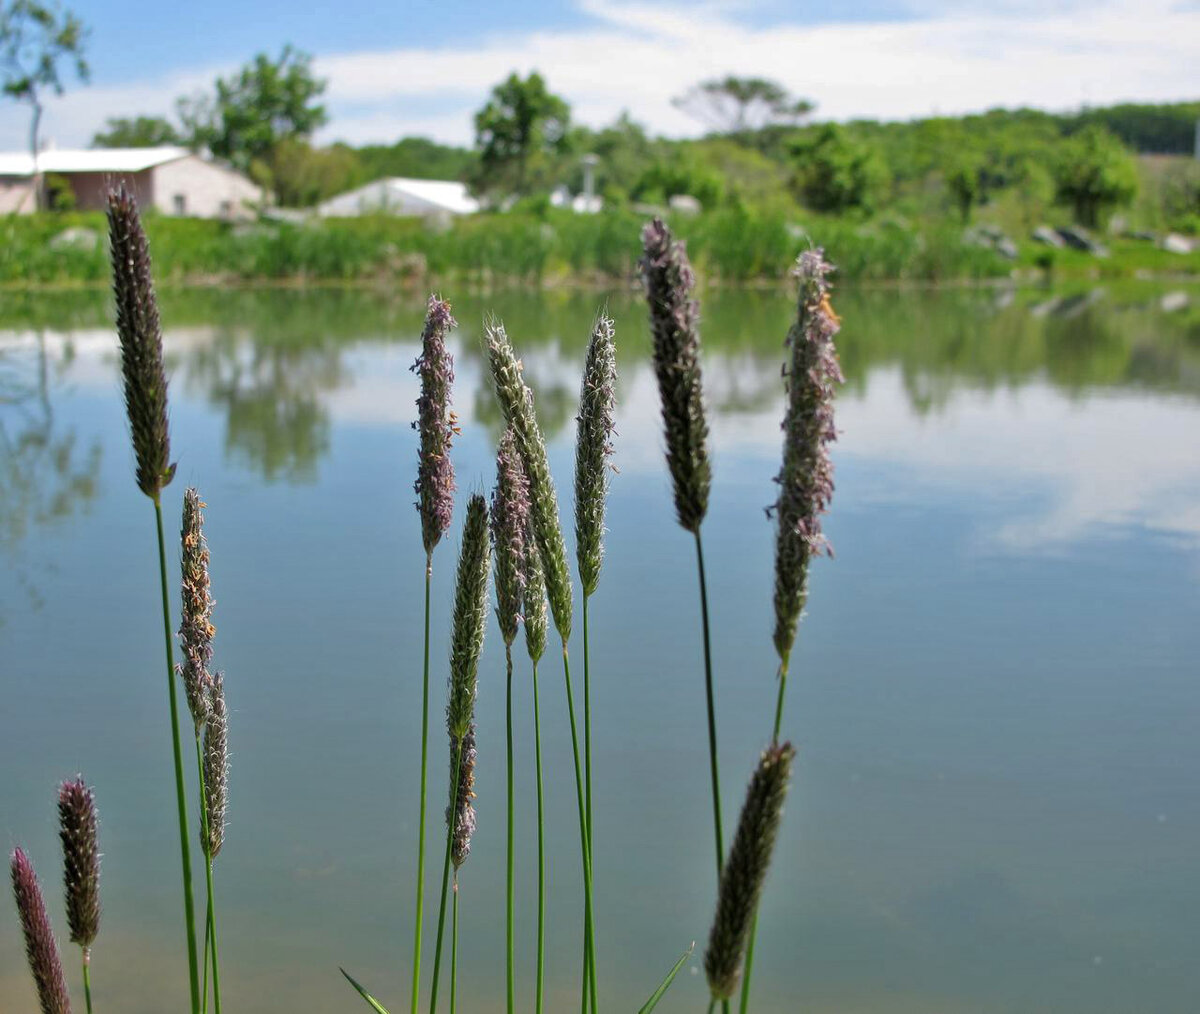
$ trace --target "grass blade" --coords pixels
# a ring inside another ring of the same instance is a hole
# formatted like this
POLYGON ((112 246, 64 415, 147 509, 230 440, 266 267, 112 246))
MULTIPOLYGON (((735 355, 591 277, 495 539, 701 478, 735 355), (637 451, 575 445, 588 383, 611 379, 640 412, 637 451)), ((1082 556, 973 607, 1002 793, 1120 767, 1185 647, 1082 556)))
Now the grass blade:
POLYGON ((373 997, 351 976, 344 969, 339 967, 341 973, 358 993, 377 1014, 388 1014, 388 1011, 373 997))
POLYGON ((639 1014, 649 1014, 655 1007, 674 981, 675 977, 693 953, 695 945, 694 941, 681 956, 659 986, 644 1005, 639 1009, 639 1014))

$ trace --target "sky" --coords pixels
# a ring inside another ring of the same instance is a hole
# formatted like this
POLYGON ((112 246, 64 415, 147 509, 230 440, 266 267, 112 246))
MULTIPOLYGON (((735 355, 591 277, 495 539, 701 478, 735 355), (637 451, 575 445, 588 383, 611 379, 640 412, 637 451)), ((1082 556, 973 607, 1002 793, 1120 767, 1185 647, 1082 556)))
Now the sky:
MULTIPOLYGON (((1121 101, 1170 101, 1200 98, 1200 0, 993 0, 989 4, 928 0, 859 0, 841 5, 781 0, 574 0, 549 4, 526 0, 400 0, 391 4, 354 0, 302 8, 292 0, 208 0, 203 4, 150 3, 143 0, 65 0, 91 28, 87 52, 93 73, 88 87, 68 79, 66 95, 48 102, 42 135, 59 147, 85 146, 109 116, 172 115, 176 97, 210 89, 216 76, 231 73, 261 50, 276 54, 287 42, 313 55, 315 71, 329 82, 324 98, 331 121, 317 136, 319 142, 389 143, 409 134, 465 145, 473 139, 472 117, 495 84, 511 73, 538 70, 571 105, 574 119, 598 128, 626 110, 655 134, 687 137, 705 129, 670 102, 700 80, 729 74, 768 77, 816 104, 818 119, 899 119, 1023 105, 1060 111, 1121 101)), ((0 103, 0 151, 27 146, 28 108, 9 101, 0 103)))

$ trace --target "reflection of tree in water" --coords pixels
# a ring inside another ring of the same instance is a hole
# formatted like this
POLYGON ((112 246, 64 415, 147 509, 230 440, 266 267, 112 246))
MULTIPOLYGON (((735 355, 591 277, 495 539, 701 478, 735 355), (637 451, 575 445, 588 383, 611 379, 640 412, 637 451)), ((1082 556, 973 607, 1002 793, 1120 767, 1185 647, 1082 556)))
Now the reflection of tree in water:
POLYGON ((254 341, 223 334, 214 341, 189 350, 185 355, 187 389, 202 391, 211 404, 223 410, 226 418, 226 452, 244 461, 270 481, 306 482, 316 479, 318 461, 330 449, 330 423, 323 397, 348 381, 341 359, 343 349, 335 342, 318 344, 282 341, 254 341))
MULTIPOLYGON (((0 347, 0 550, 13 559, 19 556, 20 546, 33 527, 57 523, 88 507, 97 494, 102 449, 98 440, 83 448, 73 428, 62 430, 57 427, 50 395, 50 367, 44 333, 38 331, 35 350, 18 346, 0 347)), ((14 562, 10 570, 36 605, 41 600, 27 574, 14 562)), ((62 366, 69 366, 71 353, 69 345, 62 366)))

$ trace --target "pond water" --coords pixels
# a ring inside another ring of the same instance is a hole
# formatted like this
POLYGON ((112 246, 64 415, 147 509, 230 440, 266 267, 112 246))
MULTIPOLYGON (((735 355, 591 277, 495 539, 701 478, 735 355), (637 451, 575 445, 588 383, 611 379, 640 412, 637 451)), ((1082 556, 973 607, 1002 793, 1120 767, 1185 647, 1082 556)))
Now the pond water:
MULTIPOLYGON (((1200 986, 1193 945, 1200 927, 1200 736, 1200 288, 1133 286, 1102 289, 838 293, 845 386, 838 401, 837 490, 826 528, 838 555, 813 563, 810 602, 795 651, 784 728, 800 752, 762 913, 754 1009, 765 1012, 1194 1012, 1200 986)), ((415 864, 423 555, 412 493, 419 300, 342 291, 164 293, 175 480, 164 500, 173 533, 185 484, 197 484, 207 502, 220 666, 232 712, 231 824, 216 870, 225 1004, 238 1012, 363 1010, 336 970, 343 964, 395 1012, 407 1009, 415 864)), ((0 295, 0 836, 32 854, 63 938, 54 799, 55 782, 80 770, 96 789, 102 817, 104 919, 92 971, 98 1010, 143 1014, 184 1007, 186 986, 152 508, 135 487, 105 294, 6 295, 0 295)), ((714 904, 711 825, 693 542, 674 523, 643 309, 635 294, 515 293, 455 298, 458 504, 454 527, 435 555, 430 863, 426 912, 436 912, 441 801, 448 778, 442 714, 453 570, 466 494, 491 489, 499 412, 481 375, 480 322, 493 309, 505 321, 536 392, 564 511, 570 512, 578 373, 590 321, 602 301, 617 319, 620 372, 618 434, 604 574, 591 604, 598 955, 604 1008, 635 1010, 692 939, 698 950, 659 1010, 704 1010, 702 953, 714 904)), ((730 828, 773 715, 772 530, 764 515, 779 462, 782 342, 793 309, 785 293, 708 292, 704 301, 705 380, 712 419, 714 490, 706 527, 725 811, 730 828)), ((466 1013, 504 1009, 504 747, 502 643, 493 623, 480 670, 478 836, 461 878, 459 1002, 466 1013)), ((575 803, 561 671, 552 651, 541 666, 549 828, 548 1011, 570 1010, 578 998, 580 883, 575 803)), ((534 849, 529 665, 517 651, 518 1008, 532 1010, 534 849)), ((15 917, 0 904, 0 1010, 34 1008, 15 917)), ((70 982, 78 984, 77 951, 62 941, 70 982)))

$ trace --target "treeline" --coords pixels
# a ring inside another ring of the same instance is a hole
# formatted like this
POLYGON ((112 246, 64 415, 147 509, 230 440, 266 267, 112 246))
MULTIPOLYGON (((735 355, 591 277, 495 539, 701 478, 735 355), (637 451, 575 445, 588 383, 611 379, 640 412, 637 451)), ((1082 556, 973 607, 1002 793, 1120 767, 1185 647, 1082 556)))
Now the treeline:
POLYGON ((286 46, 276 60, 262 53, 233 76, 216 79, 212 92, 180 99, 176 123, 145 117, 112 119, 93 143, 106 146, 178 143, 209 150, 247 172, 273 192, 279 205, 304 208, 383 176, 462 180, 492 208, 522 207, 539 214, 555 192, 572 196, 584 192, 587 173, 607 208, 662 204, 687 196, 706 210, 748 208, 789 218, 813 212, 865 220, 881 214, 969 221, 984 208, 989 222, 1023 234, 1042 222, 1100 227, 1119 208, 1139 227, 1200 232, 1200 172, 1191 158, 1200 103, 1126 104, 1067 113, 1020 109, 898 122, 810 123, 815 105, 767 79, 728 77, 699 82, 674 102, 708 130, 703 138, 679 140, 654 137, 628 112, 601 129, 573 122, 569 105, 540 74, 514 75, 497 84, 474 117, 475 139, 471 147, 446 146, 417 136, 359 148, 340 143, 316 147, 311 135, 329 122, 321 99, 326 83, 313 75, 309 56, 286 46), (1134 155, 1168 156, 1138 161, 1134 155))

